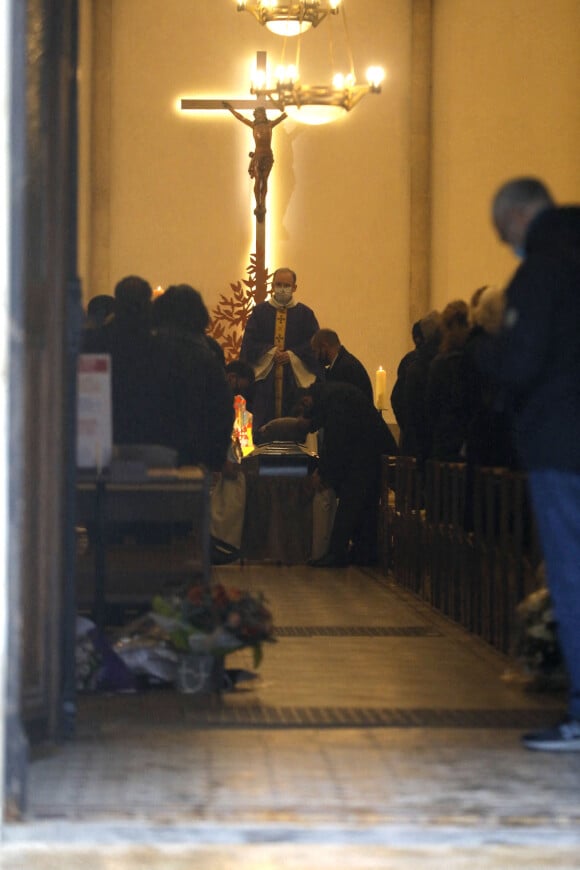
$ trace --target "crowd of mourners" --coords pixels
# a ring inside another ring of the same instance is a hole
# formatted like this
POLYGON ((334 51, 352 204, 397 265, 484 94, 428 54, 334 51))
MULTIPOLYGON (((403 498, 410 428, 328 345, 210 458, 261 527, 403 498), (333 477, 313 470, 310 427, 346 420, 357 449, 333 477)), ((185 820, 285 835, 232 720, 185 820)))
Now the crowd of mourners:
POLYGON ((501 389, 485 373, 478 356, 488 337, 499 330, 504 312, 504 293, 491 286, 479 288, 469 301, 453 300, 441 312, 431 311, 412 327, 413 348, 399 364, 391 401, 400 431, 398 446, 374 401, 372 385, 363 364, 343 346, 333 329, 320 329, 314 311, 295 299, 296 273, 284 267, 273 274, 270 297, 254 309, 244 332, 240 359, 226 363, 222 348, 208 333, 210 317, 200 293, 188 284, 172 285, 156 296, 147 280, 133 275, 118 281, 113 296, 96 296, 89 302, 81 349, 85 353, 105 353, 111 355, 113 434, 115 445, 161 445, 174 451, 176 466, 202 464, 223 478, 219 484, 223 521, 212 518, 216 560, 239 556, 245 497, 232 447, 234 396, 242 395, 254 417, 256 443, 271 440, 305 441, 310 431, 319 433, 317 470, 312 476, 315 512, 314 529, 319 527, 318 515, 329 515, 322 536, 314 534, 311 564, 320 567, 375 563, 377 556, 376 534, 382 455, 398 453, 416 458, 420 470, 428 459, 486 466, 516 466, 501 389))
POLYGON ((496 381, 487 376, 479 358, 488 336, 497 333, 501 326, 504 308, 504 292, 493 286, 482 286, 474 292, 469 302, 454 299, 441 312, 431 311, 413 325, 412 336, 415 347, 403 357, 398 368, 396 382, 391 395, 391 403, 400 431, 400 454, 415 457, 421 466, 429 459, 448 462, 467 462, 472 465, 516 467, 505 400, 496 381))
MULTIPOLYGON (((231 438, 232 414, 232 388, 240 382, 251 409, 254 392, 253 365, 239 361, 226 366, 223 349, 207 332, 210 318, 200 293, 187 284, 173 285, 154 299, 151 284, 138 276, 128 276, 117 283, 114 295, 95 296, 89 301, 81 348, 83 353, 107 353, 112 356, 114 443, 156 443, 174 447, 180 464, 203 463, 213 470, 220 470, 231 438), (223 375, 236 370, 234 382, 223 375)), ((477 355, 486 335, 495 334, 501 326, 504 308, 504 292, 490 285, 476 289, 469 302, 452 300, 441 312, 433 310, 412 325, 413 348, 400 361, 390 402, 399 428, 399 453, 416 458, 421 464, 430 459, 453 462, 466 461, 474 465, 516 467, 508 419, 501 390, 485 374, 477 355)), ((323 381, 327 335, 333 336, 339 359, 347 352, 331 330, 318 330, 313 346, 320 360, 316 380, 323 381)), ((361 364, 354 360, 367 382, 361 385, 361 373, 344 377, 372 398, 372 386, 361 364)), ((328 368, 329 380, 337 380, 328 368)))
POLYGON ((116 285, 114 297, 97 296, 89 304, 81 348, 83 353, 105 353, 111 355, 113 432, 115 444, 157 444, 176 450, 178 465, 204 464, 211 470, 221 470, 230 444, 233 420, 232 392, 227 379, 223 352, 218 344, 205 333, 209 323, 209 314, 201 296, 194 288, 185 284, 171 286, 154 300, 151 285, 139 276, 127 276, 116 285))

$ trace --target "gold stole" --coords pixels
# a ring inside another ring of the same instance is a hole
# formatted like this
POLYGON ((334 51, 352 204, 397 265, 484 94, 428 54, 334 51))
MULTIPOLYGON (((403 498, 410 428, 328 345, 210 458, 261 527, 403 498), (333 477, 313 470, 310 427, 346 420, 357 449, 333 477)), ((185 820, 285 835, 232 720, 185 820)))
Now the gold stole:
MULTIPOLYGON (((275 329, 274 338, 274 344, 277 349, 283 350, 285 346, 285 341, 287 314, 287 309, 283 308, 276 311, 275 329)), ((283 378, 283 372, 284 366, 280 364, 276 364, 274 373, 275 381, 275 416, 278 418, 282 416, 283 378)))

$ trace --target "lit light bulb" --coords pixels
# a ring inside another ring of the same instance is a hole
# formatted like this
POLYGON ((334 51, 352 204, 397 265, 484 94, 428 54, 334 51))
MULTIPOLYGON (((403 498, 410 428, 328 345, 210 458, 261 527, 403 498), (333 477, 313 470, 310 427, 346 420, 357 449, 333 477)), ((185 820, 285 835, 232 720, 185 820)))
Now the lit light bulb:
POLYGON ((374 89, 379 89, 385 77, 385 72, 382 67, 376 66, 372 66, 367 69, 367 73, 366 73, 368 84, 374 89))
POLYGON ((266 28, 277 35, 288 37, 296 36, 309 30, 311 26, 311 22, 292 19, 274 19, 276 20, 266 21, 266 28))
POLYGON ((264 70, 259 69, 255 69, 252 74, 251 81, 253 91, 254 90, 263 90, 266 86, 266 74, 264 70))
POLYGON ((341 73, 336 73, 333 78, 332 82, 335 89, 344 89, 345 85, 345 76, 341 73))
POLYGON ((290 65, 286 67, 282 66, 277 66, 276 75, 277 81, 279 85, 292 85, 297 80, 298 76, 296 65, 290 65))

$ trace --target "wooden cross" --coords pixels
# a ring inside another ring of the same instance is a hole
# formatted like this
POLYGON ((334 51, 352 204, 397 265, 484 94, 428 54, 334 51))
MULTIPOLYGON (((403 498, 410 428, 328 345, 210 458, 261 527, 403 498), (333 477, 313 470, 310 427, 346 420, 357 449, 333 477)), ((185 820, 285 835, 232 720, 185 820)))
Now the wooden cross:
MULTIPOLYGON (((256 220, 256 283, 255 296, 256 302, 262 302, 266 297, 265 226, 267 179, 274 160, 270 144, 272 128, 286 118, 282 105, 267 93, 263 92, 252 99, 242 100, 199 99, 185 98, 181 100, 181 110, 228 110, 240 121, 252 128, 255 144, 254 151, 250 153, 249 175, 254 179, 254 190, 256 202, 254 213, 256 220), (281 114, 271 122, 267 117, 266 108, 275 108, 280 110, 281 114), (239 109, 253 109, 255 121, 251 121, 240 114, 239 109), (262 113, 255 110, 264 110, 262 113)), ((256 70, 266 78, 266 51, 258 51, 256 57, 256 70)))

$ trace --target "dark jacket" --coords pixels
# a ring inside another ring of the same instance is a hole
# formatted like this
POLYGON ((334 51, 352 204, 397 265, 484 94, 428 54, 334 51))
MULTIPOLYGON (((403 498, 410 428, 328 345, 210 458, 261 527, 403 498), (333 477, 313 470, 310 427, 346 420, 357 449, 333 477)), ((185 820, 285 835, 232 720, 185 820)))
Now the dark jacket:
POLYGON ((463 363, 469 409, 469 415, 465 445, 465 460, 473 466, 517 468, 517 462, 512 441, 510 419, 505 409, 500 390, 494 380, 479 370, 477 363, 478 349, 488 341, 488 335, 481 326, 477 325, 472 328, 464 348, 463 363))
POLYGON ((415 348, 407 353, 401 360, 397 369, 397 378, 391 394, 391 405, 401 432, 405 429, 405 388, 407 374, 409 367, 417 357, 417 349, 415 348))
POLYGON ((431 436, 426 411, 426 393, 430 367, 431 362, 438 350, 438 337, 424 343, 418 347, 415 355, 407 367, 404 388, 404 426, 401 433, 401 444, 400 451, 402 455, 416 457, 421 463, 428 457, 431 443, 431 436))
POLYGON ((180 465, 203 464, 214 470, 220 470, 226 458, 231 436, 234 415, 231 392, 223 368, 205 340, 205 336, 169 330, 159 332, 155 339, 153 384, 155 388, 156 407, 150 435, 153 442, 177 449, 180 465))
POLYGON ((323 429, 322 445, 320 452, 319 470, 321 478, 340 494, 342 485, 353 475, 361 480, 368 473, 380 477, 380 456, 397 454, 397 445, 381 414, 358 388, 343 382, 314 384, 310 389, 314 401, 311 430, 323 429))
POLYGON ((326 382, 342 382, 349 383, 361 390, 369 399, 374 404, 374 396, 372 384, 368 374, 361 362, 350 352, 345 347, 341 346, 332 366, 326 370, 326 382))
POLYGON ((454 462, 463 461, 464 457, 463 450, 467 433, 470 411, 470 404, 463 362, 464 352, 463 348, 436 355, 430 366, 425 398, 427 426, 430 438, 427 455, 431 458, 440 461, 454 462))
POLYGON ((152 428, 156 407, 155 388, 153 382, 155 371, 153 355, 154 341, 148 320, 117 315, 108 323, 101 327, 85 331, 81 349, 83 353, 96 353, 109 354, 111 358, 112 382, 112 405, 113 443, 118 444, 139 444, 152 443, 152 428))
POLYGON ((492 373, 504 388, 513 421, 515 444, 525 469, 552 469, 580 471, 580 207, 549 208, 538 215, 529 227, 525 243, 525 259, 515 274, 508 288, 504 325, 499 336, 486 347, 480 356, 480 363, 485 371, 492 373))

